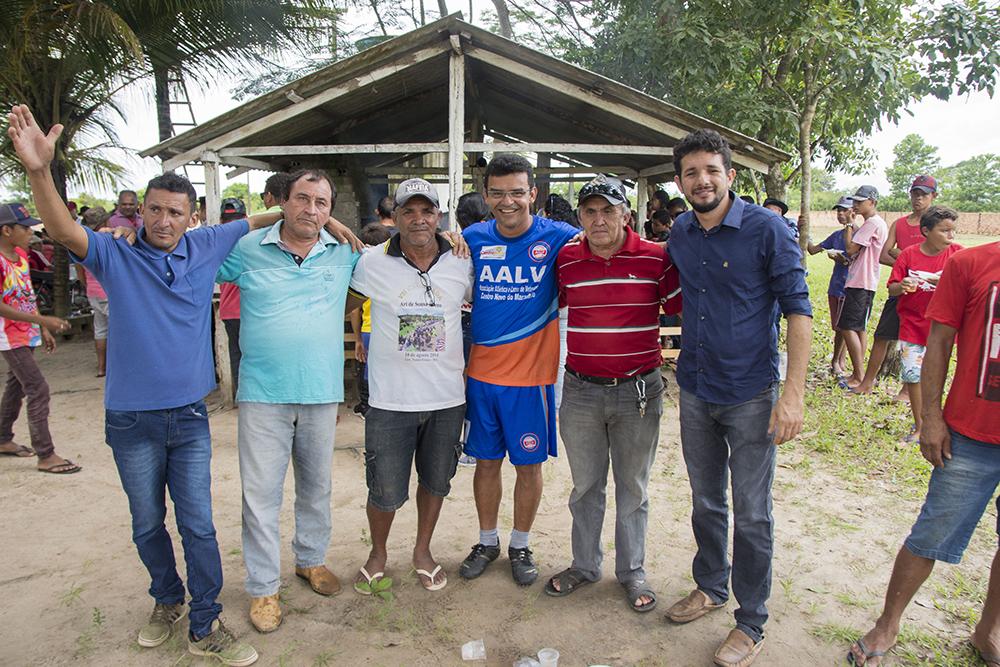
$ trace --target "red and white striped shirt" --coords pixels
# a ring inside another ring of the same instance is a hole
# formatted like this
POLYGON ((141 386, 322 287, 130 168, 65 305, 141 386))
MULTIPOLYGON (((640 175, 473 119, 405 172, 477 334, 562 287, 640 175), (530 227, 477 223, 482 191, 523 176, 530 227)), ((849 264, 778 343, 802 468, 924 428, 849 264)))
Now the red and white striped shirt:
POLYGON ((626 238, 622 248, 608 260, 594 254, 586 241, 567 244, 558 254, 557 267, 560 306, 568 306, 567 366, 580 374, 616 378, 630 377, 660 366, 662 362, 659 335, 659 317, 661 306, 666 314, 680 313, 682 304, 679 276, 665 249, 657 244, 643 240, 631 228, 626 228, 626 238))

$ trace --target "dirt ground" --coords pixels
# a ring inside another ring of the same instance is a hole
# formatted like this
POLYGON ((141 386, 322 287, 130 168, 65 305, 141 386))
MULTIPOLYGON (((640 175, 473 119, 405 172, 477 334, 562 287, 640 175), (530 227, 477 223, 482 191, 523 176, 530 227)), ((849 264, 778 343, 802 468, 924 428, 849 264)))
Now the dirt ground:
MULTIPOLYGON (((712 654, 731 626, 734 604, 684 627, 664 621, 663 610, 692 587, 689 564, 695 550, 689 522, 690 498, 677 432, 676 388, 668 399, 651 489, 647 566, 660 609, 643 616, 630 611, 613 576, 613 494, 609 493, 604 580, 565 599, 548 598, 541 589, 544 575, 554 573, 570 563, 570 516, 566 504, 572 482, 563 456, 545 465, 546 489, 533 533, 533 546, 543 577, 529 589, 516 588, 504 557, 479 580, 466 582, 457 575, 457 567, 478 536, 471 485, 472 469, 460 468, 445 504, 433 547, 451 578, 443 592, 428 593, 421 588, 408 563, 416 520, 412 502, 400 510, 391 539, 389 573, 395 579, 393 602, 381 602, 345 590, 335 598, 317 597, 292 573, 293 488, 290 474, 283 516, 283 599, 287 619, 275 634, 259 635, 249 625, 240 545, 240 484, 236 450, 236 411, 212 411, 215 519, 226 579, 221 600, 230 627, 258 647, 262 665, 462 665, 459 647, 466 641, 484 638, 488 665, 508 665, 542 647, 557 647, 562 665, 711 665, 712 654)), ((146 591, 149 582, 130 539, 130 518, 109 448, 103 443, 102 381, 94 377, 91 341, 65 342, 55 354, 40 360, 52 390, 52 428, 58 452, 85 466, 83 472, 66 478, 35 473, 33 459, 0 458, 0 533, 4 563, 0 575, 0 663, 4 665, 199 665, 202 661, 187 654, 182 637, 155 649, 142 649, 134 641, 152 606, 146 591)), ((846 644, 841 640, 826 641, 818 628, 847 626, 863 632, 872 621, 888 578, 888 568, 918 509, 918 502, 895 498, 891 489, 874 482, 863 494, 845 490, 818 460, 800 467, 795 460, 807 455, 794 447, 781 452, 775 490, 776 556, 766 645, 757 664, 774 666, 831 665, 843 662, 846 644)), ((367 556, 364 506, 363 422, 343 408, 334 460, 333 531, 327 564, 347 584, 367 556)), ((944 613, 933 608, 927 592, 911 607, 906 621, 924 630, 967 636, 968 626, 955 626, 944 613)), ((993 547, 981 529, 961 569, 985 577, 993 547)), ((505 498, 501 512, 501 541, 506 544, 511 522, 512 470, 505 469, 505 498)), ((24 418, 17 425, 18 440, 28 442, 24 418)), ((179 561, 182 562, 179 538, 168 515, 179 561)))

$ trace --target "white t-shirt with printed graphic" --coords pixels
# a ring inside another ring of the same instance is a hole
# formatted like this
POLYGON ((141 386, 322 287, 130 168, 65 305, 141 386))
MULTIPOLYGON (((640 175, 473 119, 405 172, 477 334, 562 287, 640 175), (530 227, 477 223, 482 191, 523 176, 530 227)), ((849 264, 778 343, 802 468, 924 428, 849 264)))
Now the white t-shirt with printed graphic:
POLYGON ((471 260, 458 258, 449 250, 444 250, 424 275, 400 253, 398 236, 381 245, 368 249, 357 263, 351 282, 351 291, 371 299, 371 337, 368 349, 369 405, 380 409, 407 412, 438 410, 457 406, 465 403, 463 340, 461 326, 461 307, 471 296, 472 279, 471 260))

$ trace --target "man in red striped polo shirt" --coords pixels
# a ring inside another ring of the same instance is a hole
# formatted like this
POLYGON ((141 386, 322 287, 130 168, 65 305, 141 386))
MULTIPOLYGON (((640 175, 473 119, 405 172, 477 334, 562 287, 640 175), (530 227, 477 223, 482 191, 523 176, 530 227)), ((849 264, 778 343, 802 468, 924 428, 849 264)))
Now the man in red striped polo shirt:
POLYGON ((558 255, 557 266, 560 306, 569 306, 566 375, 558 422, 575 484, 568 503, 573 517, 572 542, 573 564, 549 580, 545 588, 547 594, 561 597, 601 577, 601 531, 605 512, 607 473, 610 462, 615 482, 616 506, 616 574, 634 611, 646 612, 656 608, 656 596, 645 580, 644 561, 648 506, 647 484, 657 445, 662 407, 663 381, 660 372, 659 313, 677 314, 681 307, 679 277, 662 246, 641 239, 627 224, 628 205, 623 185, 616 179, 600 175, 580 190, 578 217, 586 233, 586 241, 567 244, 558 255))

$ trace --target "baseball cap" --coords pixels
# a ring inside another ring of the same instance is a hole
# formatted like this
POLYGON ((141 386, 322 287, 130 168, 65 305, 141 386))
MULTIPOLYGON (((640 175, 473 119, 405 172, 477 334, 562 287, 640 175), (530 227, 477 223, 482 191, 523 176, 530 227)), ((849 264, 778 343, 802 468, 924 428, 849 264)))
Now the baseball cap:
POLYGON ((937 183, 936 179, 928 175, 920 175, 915 178, 910 187, 910 190, 917 189, 929 194, 932 193, 937 192, 937 183))
POLYGON ((426 180, 418 178, 411 178, 400 183, 396 190, 394 198, 394 204, 396 207, 401 206, 408 202, 412 197, 419 196, 426 198, 436 207, 440 207, 438 195, 436 188, 426 180))
POLYGON ((781 214, 784 215, 788 212, 788 206, 785 202, 777 198, 767 197, 762 204, 763 207, 767 207, 769 205, 774 205, 778 206, 781 210, 781 214))
POLYGON ((32 217, 25 206, 20 202, 9 202, 0 205, 0 225, 19 224, 23 226, 30 227, 37 224, 41 224, 41 221, 32 217))
POLYGON ((228 214, 246 215, 246 208, 244 203, 241 199, 235 198, 227 198, 222 201, 221 208, 221 212, 223 215, 228 214))
POLYGON ((851 198, 854 201, 858 202, 870 199, 877 202, 879 198, 879 194, 877 190, 874 186, 864 185, 859 188, 851 198))
POLYGON ((591 196, 600 196, 613 205, 628 204, 628 200, 626 195, 624 186, 619 179, 599 173, 596 177, 582 187, 579 192, 578 199, 578 205, 591 196))
POLYGON ((854 200, 849 196, 842 196, 838 201, 832 208, 833 210, 840 209, 852 209, 854 200))

